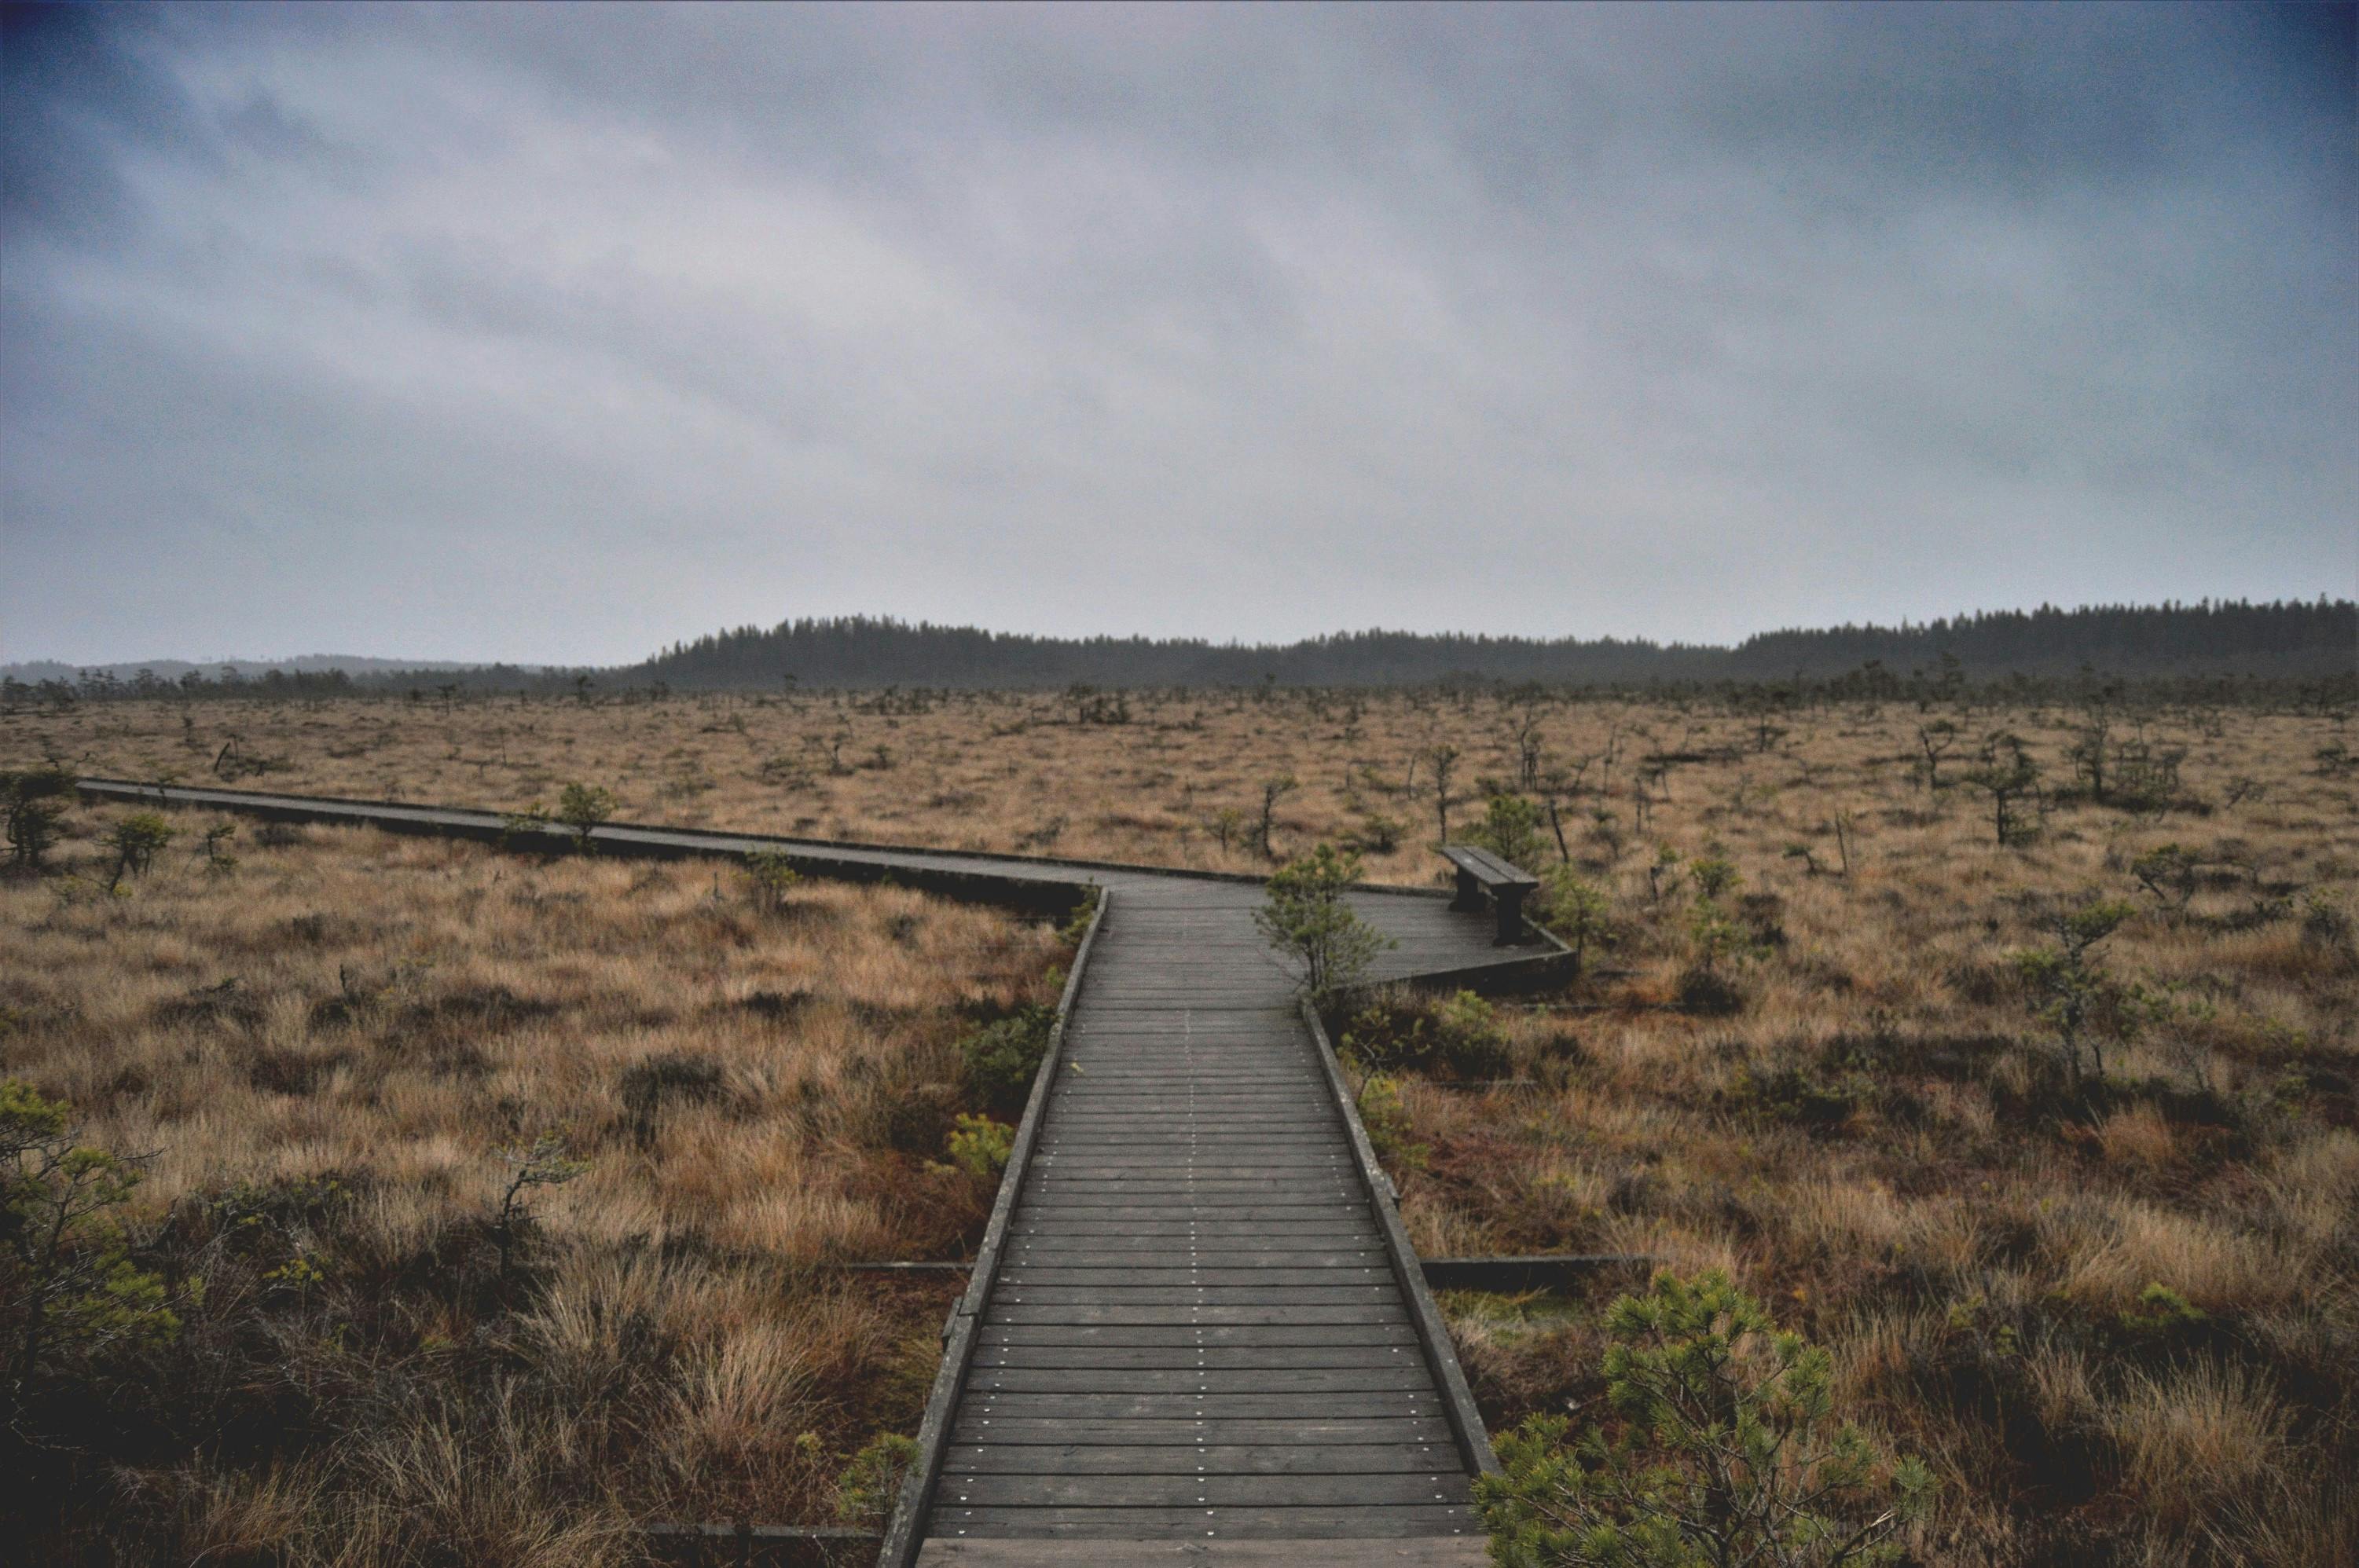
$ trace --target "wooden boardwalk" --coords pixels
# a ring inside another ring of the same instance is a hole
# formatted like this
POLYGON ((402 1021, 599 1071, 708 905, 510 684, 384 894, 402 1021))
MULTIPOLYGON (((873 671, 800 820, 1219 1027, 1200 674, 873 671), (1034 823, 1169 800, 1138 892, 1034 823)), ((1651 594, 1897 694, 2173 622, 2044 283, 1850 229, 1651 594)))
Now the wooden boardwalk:
MULTIPOLYGON (((880 875, 975 897, 1097 883, 1108 895, 1034 1098, 967 1296, 953 1315, 919 1465, 881 1559, 890 1568, 1148 1563, 1472 1565, 1485 1560, 1469 1489, 1491 1452, 1339 1076, 1298 1006, 1292 976, 1253 929, 1258 883, 1181 872, 612 826, 596 836, 614 853, 738 855, 752 848, 785 848, 819 874, 880 875)), ((1487 915, 1452 912, 1440 893, 1368 890, 1353 895, 1357 910, 1399 943, 1376 966, 1379 977, 1498 978, 1554 957, 1556 946, 1499 949, 1487 915)), ((172 803, 487 838, 497 814, 174 788, 172 803)), ((84 792, 124 799, 142 789, 86 780, 84 792)))

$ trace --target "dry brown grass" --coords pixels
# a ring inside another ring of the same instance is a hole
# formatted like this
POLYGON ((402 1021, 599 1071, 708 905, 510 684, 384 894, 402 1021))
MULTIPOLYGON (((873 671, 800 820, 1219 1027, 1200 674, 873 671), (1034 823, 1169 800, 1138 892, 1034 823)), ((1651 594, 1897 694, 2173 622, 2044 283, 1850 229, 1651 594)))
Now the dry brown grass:
MULTIPOLYGON (((1411 1081, 1405 1098, 1431 1164, 1404 1179, 1410 1227, 1430 1251, 1626 1249, 1684 1270, 1726 1267, 1837 1356, 1849 1407, 1895 1442, 1927 1454, 1947 1483, 1920 1555, 1946 1565, 2072 1561, 2351 1563, 2359 1348, 2359 818, 2353 780, 2312 762, 2348 730, 2335 717, 2156 709, 2134 720, 2151 742, 2186 747, 2183 801, 2167 810, 2059 802, 2034 843, 2000 849, 1978 795, 1915 776, 1917 709, 1841 705, 1785 715, 1766 750, 1753 718, 1710 703, 1547 702, 1537 714, 1553 760, 1592 759, 1563 818, 1571 864, 1608 894, 1621 935, 1603 976, 1531 1009, 1504 1009, 1524 1087, 1476 1092, 1411 1081), (2179 990, 2179 1017, 2109 1051, 2107 1085, 2068 1104, 2008 964, 2047 900, 2131 897, 2145 910, 2102 949, 2115 976, 2179 990), (1764 951, 1739 968, 1740 1011, 1720 1018, 1679 1010, 1690 889, 1647 873, 1660 843, 1689 858, 1718 841, 1745 880, 1731 907, 1764 951), (2131 863, 2173 841, 2204 861, 2191 902, 2173 911, 2137 888, 2131 863), (2154 1330, 2125 1323, 2158 1282, 2206 1315, 2154 1330)), ((1268 863, 1218 817, 1253 815, 1263 779, 1297 777, 1277 816, 1281 851, 1396 817, 1403 842, 1367 860, 1383 881, 1436 880, 1430 746, 1459 746, 1458 787, 1514 777, 1519 703, 1490 697, 1279 695, 1135 697, 1129 726, 1081 726, 1054 697, 987 695, 884 711, 849 698, 290 706, 112 707, 0 723, 0 753, 132 777, 201 780, 228 736, 272 768, 241 785, 515 807, 580 780, 612 787, 637 819, 1251 871, 1268 863)), ((891 1098, 854 1067, 873 1007, 941 1008, 979 965, 952 913, 926 909, 940 973, 871 938, 854 989, 811 1010, 806 1054, 781 1057, 765 1031, 712 1010, 764 949, 655 940, 629 917, 641 869, 571 863, 538 871, 470 851, 376 846, 414 881, 383 908, 471 907, 514 933, 581 923, 607 935, 560 964, 568 984, 611 993, 611 1026, 492 1073, 519 1104, 611 1120, 616 1071, 672 1045, 723 1056, 735 1109, 692 1108, 666 1129, 659 1177, 614 1158, 548 1206, 582 1259, 532 1310, 530 1333, 588 1389, 615 1355, 608 1299, 668 1299, 691 1281, 616 1261, 625 1241, 690 1225, 702 1242, 788 1260, 949 1233, 900 1212, 859 1176, 891 1098), (524 878, 584 900, 554 920, 512 901, 524 878), (745 1106, 795 1131, 789 1140, 747 1131, 745 1106)), ((52 1066, 136 1141, 168 1107, 196 1149, 324 1169, 334 1119, 278 1108, 266 1151, 167 1079, 109 1098, 94 1018, 127 1020, 249 963, 258 995, 283 998, 284 937, 189 872, 210 908, 139 935, 155 887, 113 912, 25 891, 9 929, 114 927, 8 960, 49 988, 24 1006, 82 1009, 52 1066)), ((892 1331, 863 1338, 857 1301, 806 1293, 793 1311, 834 1313, 853 1366, 798 1363, 777 1346, 814 1342, 817 1323, 707 1283, 679 1322, 743 1324, 681 1359, 667 1465, 736 1466, 793 1494, 792 1460, 759 1447, 851 1379, 923 1379, 892 1331), (755 1383, 798 1390, 766 1406, 755 1383)), ((1454 1300, 1462 1349, 1493 1420, 1596 1396, 1597 1313, 1614 1286, 1568 1306, 1454 1300)), ((381 1099, 411 1142, 373 1155, 395 1177, 369 1198, 413 1255, 437 1206, 480 1202, 488 1140, 450 1124, 438 1081, 381 1099)), ((274 999, 250 1032, 323 1085, 359 1080, 296 1005, 274 999)), ((1955 714, 1971 734, 2014 729, 2060 783, 2076 712, 2054 706, 1955 714)), ((554 957, 481 945, 430 982, 545 994, 554 957)), ((301 1515, 299 1474, 225 1493, 244 1518, 301 1515)), ((653 903, 686 923, 712 872, 666 871, 653 903)), ((836 921, 778 942, 876 929, 862 898, 817 892, 836 921)), ((280 912, 341 914, 358 889, 280 912)))
MULTIPOLYGON (((629 1526, 650 1518, 828 1519, 843 1456, 875 1432, 912 1426, 947 1287, 881 1287, 825 1265, 868 1257, 954 1256, 972 1245, 989 1194, 939 1163, 944 1121, 961 1105, 954 1041, 968 1018, 1038 999, 1059 946, 1052 929, 900 891, 807 885, 781 918, 759 918, 734 870, 574 857, 545 863, 474 847, 339 829, 264 833, 223 872, 181 843, 119 898, 100 892, 88 836, 110 813, 82 812, 56 876, 0 881, 0 1071, 74 1103, 94 1142, 155 1155, 135 1206, 159 1258, 206 1275, 178 1349, 142 1375, 192 1407, 145 1412, 182 1432, 80 1498, 82 1519, 134 1558, 367 1563, 440 1560, 549 1564, 640 1560, 629 1526), (502 1277, 488 1225, 511 1169, 501 1152, 559 1132, 588 1171, 540 1195, 521 1266, 502 1277), (632 1075, 667 1058, 710 1065, 713 1080, 641 1109, 632 1075), (299 1255, 322 1276, 299 1290, 270 1276, 299 1255)), ((137 1411, 136 1390, 94 1384, 75 1398, 137 1411)))

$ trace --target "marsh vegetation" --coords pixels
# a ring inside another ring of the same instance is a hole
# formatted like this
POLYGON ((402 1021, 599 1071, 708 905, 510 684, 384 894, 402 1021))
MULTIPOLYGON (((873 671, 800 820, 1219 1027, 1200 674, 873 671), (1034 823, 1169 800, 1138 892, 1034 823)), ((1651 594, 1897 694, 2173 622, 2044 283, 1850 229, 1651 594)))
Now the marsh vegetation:
MULTIPOLYGON (((1831 1399, 1882 1451, 1921 1456, 1934 1487, 1906 1548, 1924 1563, 2351 1563, 2359 1466, 2359 785, 2344 705, 2307 696, 2273 704, 2077 684, 2006 691, 1734 690, 1641 701, 1491 687, 1408 692, 889 693, 102 705, 0 719, 0 765, 206 783, 227 753, 264 768, 245 786, 548 811, 578 784, 616 817, 1260 873, 1332 844, 1375 881, 1438 885, 1437 834, 1483 840, 1543 877, 1534 913, 1582 950, 1582 978, 1554 995, 1516 999, 1343 998, 1333 1019, 1425 1252, 1637 1252, 1692 1278, 1719 1271, 1827 1354, 1831 1399)), ((558 860, 340 833, 247 830, 215 856, 186 814, 143 869, 125 862, 122 812, 74 806, 5 886, 0 1071, 72 1108, 104 1148, 151 1157, 122 1208, 180 1325, 169 1346, 125 1344, 51 1387, 104 1410, 109 1498, 160 1538, 299 1561, 332 1531, 361 1542, 344 1561, 418 1561, 382 1522, 407 1513, 474 1561, 628 1557, 625 1523, 658 1514, 825 1518, 854 1448, 909 1420, 929 1368, 938 1299, 830 1273, 834 1257, 952 1255, 981 1217, 992 1136, 961 1116, 1006 1119, 1058 934, 903 892, 762 883, 757 871, 558 860), (531 1190, 503 1267, 500 1195, 539 1138, 556 1132, 581 1173, 531 1190), (536 1455, 495 1496, 448 1481, 492 1443, 536 1455)), ((1645 1279, 1605 1279, 1574 1300, 1454 1295, 1444 1305, 1494 1429, 1550 1412, 1602 1421, 1608 1303, 1645 1279)))

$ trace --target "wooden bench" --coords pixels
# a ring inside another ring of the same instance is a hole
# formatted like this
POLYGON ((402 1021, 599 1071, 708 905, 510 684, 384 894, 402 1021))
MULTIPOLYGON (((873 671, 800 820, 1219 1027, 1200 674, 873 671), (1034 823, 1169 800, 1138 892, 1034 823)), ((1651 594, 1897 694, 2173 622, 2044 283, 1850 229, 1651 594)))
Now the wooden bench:
POLYGON ((1451 907, 1462 911, 1480 911, 1487 893, 1496 911, 1497 925, 1496 946, 1516 945, 1527 940, 1522 908, 1526 896, 1539 885, 1537 878, 1490 852, 1473 845, 1444 845, 1440 852, 1455 867, 1457 895, 1451 907))

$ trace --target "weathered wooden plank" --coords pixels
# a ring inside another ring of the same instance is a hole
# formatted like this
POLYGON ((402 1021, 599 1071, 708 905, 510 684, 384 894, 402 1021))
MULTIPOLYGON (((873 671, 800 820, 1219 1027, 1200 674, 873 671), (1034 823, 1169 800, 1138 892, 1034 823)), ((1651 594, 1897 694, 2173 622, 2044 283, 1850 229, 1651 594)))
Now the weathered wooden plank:
POLYGON ((1043 1306, 1103 1304, 1114 1307, 1173 1306, 1193 1308, 1299 1305, 1324 1308, 1378 1303, 1399 1303, 1397 1285, 1388 1280, 1380 1283, 1353 1281, 1297 1286, 1182 1284, 1179 1285, 1136 1285, 1095 1282, 1081 1286, 1003 1283, 992 1299, 1010 1304, 1043 1306))
POLYGON ((1060 1539, 937 1536, 928 1539, 916 1568, 1491 1568, 1486 1542, 1472 1535, 1310 1539, 1241 1536, 1137 1540, 1071 1538, 1060 1539))
POLYGON ((1399 1321, 1349 1324, 1086 1324, 1049 1323, 1018 1324, 984 1322, 978 1334, 978 1346, 1152 1346, 1182 1345, 1277 1346, 1345 1345, 1411 1345, 1417 1340, 1404 1315, 1399 1321))
POLYGON ((1154 1346, 997 1346, 979 1347, 971 1365, 974 1368, 1125 1368, 1226 1370, 1416 1366, 1413 1349, 1405 1364, 1402 1345, 1366 1345, 1271 1346, 1201 1346, 1190 1345, 1154 1346))
POLYGON ((1440 1417, 1350 1419, 1329 1417, 1289 1419, 1124 1420, 962 1415, 951 1433, 954 1444, 1044 1444, 1066 1447, 1107 1444, 1164 1444, 1189 1447, 1222 1445, 1455 1444, 1449 1422, 1440 1417))
POLYGON ((951 1534, 1115 1539, 1235 1534, 1259 1534, 1284 1537, 1375 1537, 1467 1533, 1478 1528, 1470 1505, 1431 1503, 1339 1508, 1306 1508, 1042 1509, 962 1507, 937 1508, 938 1529, 951 1534))
POLYGON ((1326 1285, 1391 1286, 1395 1283, 1390 1269, 1381 1264, 1296 1269, 1147 1268, 1085 1269, 1027 1265, 1019 1268, 1010 1263, 1001 1273, 1002 1288, 1084 1288, 1094 1289, 1165 1287, 1266 1288, 1326 1285))
POLYGON ((1469 1481, 1452 1454, 1440 1470, 1378 1473, 1233 1475, 1212 1470, 1201 1475, 999 1475, 946 1471, 937 1506, 1030 1508, 1329 1507, 1355 1509, 1405 1504, 1466 1503, 1471 1497, 1469 1481))
POLYGON ((966 1385, 971 1393, 1143 1394, 1149 1393, 1280 1394, 1304 1392, 1395 1392, 1430 1388, 1430 1377, 1421 1364, 1396 1360, 1389 1366, 1318 1368, 1025 1368, 971 1366, 966 1385))
POLYGON ((1192 1327, 1245 1327, 1248 1325, 1286 1325, 1289 1323, 1407 1323, 1409 1310, 1394 1299, 1354 1306, 1062 1306, 1027 1302, 993 1302, 986 1311, 986 1323, 1067 1323, 1148 1325, 1152 1323, 1182 1323, 1192 1327))
POLYGON ((1289 1394, 1209 1393, 1186 1394, 1064 1392, 1060 1393, 990 1393, 969 1384, 964 1401, 978 1419, 1182 1420, 1218 1419, 1274 1419, 1304 1420, 1367 1418, 1439 1413, 1436 1396, 1397 1391, 1332 1392, 1289 1394))
POLYGON ((1194 1444, 1060 1445, 1006 1444, 953 1444, 945 1456, 944 1470, 976 1475, 1141 1476, 1158 1475, 1286 1476, 1408 1474, 1432 1475, 1456 1470, 1455 1446, 1445 1441, 1420 1444, 1284 1444, 1207 1445, 1194 1444))

